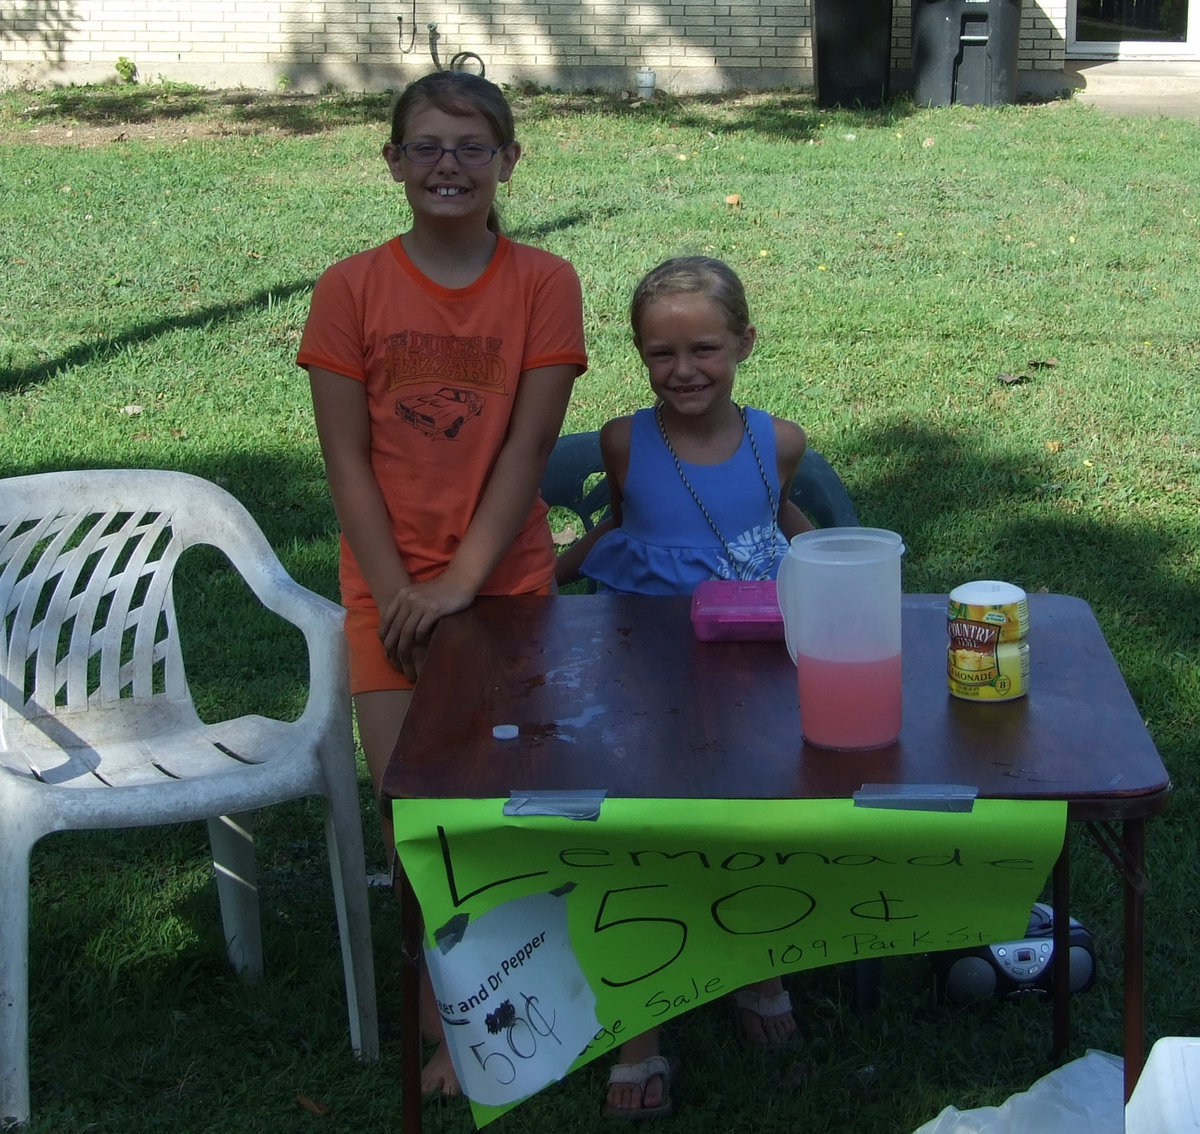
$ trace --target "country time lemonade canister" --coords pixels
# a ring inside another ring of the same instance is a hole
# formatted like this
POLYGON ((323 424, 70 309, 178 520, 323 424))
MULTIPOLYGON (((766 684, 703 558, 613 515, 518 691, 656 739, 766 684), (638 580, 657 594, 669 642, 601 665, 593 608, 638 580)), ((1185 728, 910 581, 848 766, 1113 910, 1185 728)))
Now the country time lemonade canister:
POLYGON ((1026 695, 1029 688, 1028 606, 1025 591, 1007 582, 984 580, 964 583, 950 592, 948 607, 948 627, 949 639, 947 669, 949 691, 953 696, 976 701, 1007 701, 1026 695))

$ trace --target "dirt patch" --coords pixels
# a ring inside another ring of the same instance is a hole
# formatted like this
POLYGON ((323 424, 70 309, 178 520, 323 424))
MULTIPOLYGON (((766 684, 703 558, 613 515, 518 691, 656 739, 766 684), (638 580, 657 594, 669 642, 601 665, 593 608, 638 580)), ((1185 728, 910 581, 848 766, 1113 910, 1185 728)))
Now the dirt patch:
POLYGON ((0 124, 0 144, 31 143, 52 146, 72 146, 88 148, 134 140, 173 142, 192 139, 242 135, 250 136, 283 133, 278 127, 252 127, 230 123, 225 124, 192 120, 170 121, 164 120, 156 122, 102 123, 46 123, 35 127, 18 129, 0 124))
POLYGON ((21 92, 9 91, 0 96, 0 144, 32 143, 53 146, 94 147, 129 141, 179 142, 195 139, 240 136, 275 136, 314 134, 356 123, 369 123, 385 130, 391 99, 390 94, 328 95, 142 87, 100 87, 21 92))
MULTIPOLYGON (((176 85, 130 84, 0 92, 0 144, 32 143, 53 146, 95 147, 132 141, 172 143, 226 137, 272 137, 313 135, 353 125, 368 126, 382 137, 388 128, 393 92, 335 92, 319 94, 236 90, 209 90, 176 85)), ((729 123, 790 137, 810 127, 809 119, 818 116, 810 92, 729 92, 658 98, 652 103, 630 98, 628 92, 557 93, 532 89, 507 92, 518 121, 565 118, 581 111, 618 115, 641 113, 669 115, 678 110, 713 122, 714 128, 729 123)), ((882 121, 890 111, 877 111, 882 121)))

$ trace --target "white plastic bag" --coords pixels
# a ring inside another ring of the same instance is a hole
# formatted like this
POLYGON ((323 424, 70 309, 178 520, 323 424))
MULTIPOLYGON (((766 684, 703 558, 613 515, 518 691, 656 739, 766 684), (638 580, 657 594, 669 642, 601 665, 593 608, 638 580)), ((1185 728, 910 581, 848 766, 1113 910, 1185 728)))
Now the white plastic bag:
POLYGON ((1124 1082, 1122 1058, 1090 1049, 1085 1056, 1062 1066, 1040 1079, 1027 1091, 1011 1096, 1000 1106, 961 1111, 951 1105, 931 1121, 921 1126, 914 1134, 1073 1134, 1124 1134, 1124 1082))

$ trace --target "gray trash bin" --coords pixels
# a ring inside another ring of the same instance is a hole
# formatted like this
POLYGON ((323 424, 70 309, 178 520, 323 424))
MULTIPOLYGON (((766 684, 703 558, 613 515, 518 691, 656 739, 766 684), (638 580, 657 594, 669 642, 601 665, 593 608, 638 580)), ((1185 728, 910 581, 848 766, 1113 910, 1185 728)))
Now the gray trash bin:
POLYGON ((878 107, 888 100, 890 86, 891 46, 893 0, 814 0, 814 48, 817 104, 822 107, 844 106, 878 107))
POLYGON ((912 0, 912 51, 914 100, 918 106, 946 106, 952 103, 994 105, 1016 101, 1021 10, 1021 0, 912 0))

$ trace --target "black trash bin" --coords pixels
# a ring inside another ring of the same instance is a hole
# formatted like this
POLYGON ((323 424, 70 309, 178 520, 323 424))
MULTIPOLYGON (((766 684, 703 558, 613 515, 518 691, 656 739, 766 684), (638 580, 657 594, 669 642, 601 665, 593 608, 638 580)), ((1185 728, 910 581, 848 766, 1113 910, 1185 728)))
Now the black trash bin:
POLYGON ((1021 10, 1021 0, 912 0, 912 52, 914 101, 921 106, 944 106, 956 103, 972 105, 994 105, 1016 101, 1021 10))
POLYGON ((822 107, 843 106, 877 107, 887 101, 890 88, 891 42, 893 0, 814 0, 814 48, 817 105, 822 107))

